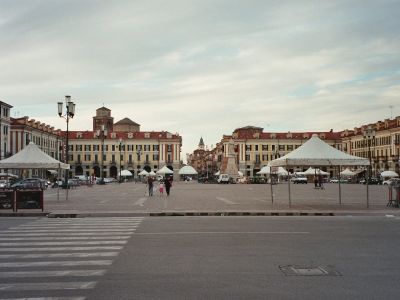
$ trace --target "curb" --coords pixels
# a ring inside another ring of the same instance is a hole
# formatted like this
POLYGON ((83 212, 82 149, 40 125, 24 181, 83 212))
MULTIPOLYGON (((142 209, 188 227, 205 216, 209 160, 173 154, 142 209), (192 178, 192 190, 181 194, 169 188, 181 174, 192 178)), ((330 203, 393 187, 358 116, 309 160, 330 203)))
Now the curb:
POLYGON ((88 212, 9 212, 0 212, 0 217, 37 217, 60 218, 75 218, 98 217, 203 217, 222 217, 243 216, 247 217, 274 216, 385 216, 389 215, 394 216, 400 216, 400 211, 340 211, 259 211, 246 211, 240 212, 230 211, 198 212, 186 211, 188 212, 169 211, 164 212, 88 212))

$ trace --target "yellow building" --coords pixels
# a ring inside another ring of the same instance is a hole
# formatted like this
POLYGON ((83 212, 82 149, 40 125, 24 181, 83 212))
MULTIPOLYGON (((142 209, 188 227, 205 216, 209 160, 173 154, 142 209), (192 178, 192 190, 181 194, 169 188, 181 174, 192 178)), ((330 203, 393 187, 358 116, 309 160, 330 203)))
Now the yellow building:
POLYGON ((68 162, 71 166, 71 176, 78 175, 83 175, 101 177, 101 169, 103 169, 103 177, 119 177, 120 170, 128 169, 136 177, 141 170, 156 171, 166 165, 174 171, 174 176, 177 176, 180 165, 180 154, 182 142, 181 136, 165 131, 152 131, 146 132, 140 131, 140 125, 126 118, 114 124, 110 109, 103 107, 95 111, 96 115, 93 119, 93 131, 69 131, 69 153, 68 162))
POLYGON ((347 129, 341 132, 342 145, 344 151, 350 154, 371 159, 372 173, 375 177, 381 172, 385 170, 392 170, 399 173, 400 145, 400 115, 394 119, 387 119, 383 121, 379 121, 375 123, 362 125, 361 127, 356 127, 352 130, 347 129))

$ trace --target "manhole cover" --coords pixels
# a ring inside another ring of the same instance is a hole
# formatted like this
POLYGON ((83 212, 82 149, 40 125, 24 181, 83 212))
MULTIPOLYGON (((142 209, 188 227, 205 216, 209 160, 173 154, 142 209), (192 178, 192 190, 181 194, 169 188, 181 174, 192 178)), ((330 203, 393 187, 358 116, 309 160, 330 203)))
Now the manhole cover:
POLYGON ((289 265, 285 266, 281 266, 279 267, 283 273, 287 276, 341 276, 341 275, 338 271, 337 272, 333 266, 306 266, 292 265, 289 265))

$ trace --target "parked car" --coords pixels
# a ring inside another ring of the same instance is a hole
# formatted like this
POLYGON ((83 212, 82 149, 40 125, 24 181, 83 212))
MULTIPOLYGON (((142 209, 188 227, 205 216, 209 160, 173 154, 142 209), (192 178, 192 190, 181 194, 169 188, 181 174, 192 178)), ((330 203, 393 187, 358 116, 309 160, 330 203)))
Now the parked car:
POLYGON ((255 184, 262 184, 266 182, 266 181, 265 177, 255 176, 256 177, 251 177, 250 179, 250 183, 255 184))
POLYGON ((218 183, 224 183, 228 184, 230 182, 230 178, 228 174, 220 174, 218 180, 217 178, 218 183))
POLYGON ((390 178, 390 179, 383 181, 382 185, 383 184, 384 185, 395 185, 399 183, 400 183, 400 179, 398 178, 390 178))
MULTIPOLYGON (((371 185, 380 185, 382 184, 382 180, 381 179, 372 177, 373 178, 368 179, 368 184, 371 185)), ((360 181, 360 183, 366 184, 367 182, 367 180, 364 180, 360 181)))
MULTIPOLYGON (((339 181, 339 179, 334 177, 330 179, 329 182, 330 183, 338 183, 339 181)), ((340 178, 340 183, 348 183, 348 180, 344 178, 340 178)))
POLYGON ((15 182, 15 183, 11 185, 11 188, 18 190, 27 189, 47 189, 47 181, 42 179, 36 178, 28 178, 15 182))
POLYGON ((0 180, 0 187, 1 189, 5 189, 9 187, 10 187, 10 182, 6 180, 0 180))
POLYGON ((304 176, 298 176, 291 178, 291 182, 295 184, 307 184, 308 182, 306 177, 304 176))

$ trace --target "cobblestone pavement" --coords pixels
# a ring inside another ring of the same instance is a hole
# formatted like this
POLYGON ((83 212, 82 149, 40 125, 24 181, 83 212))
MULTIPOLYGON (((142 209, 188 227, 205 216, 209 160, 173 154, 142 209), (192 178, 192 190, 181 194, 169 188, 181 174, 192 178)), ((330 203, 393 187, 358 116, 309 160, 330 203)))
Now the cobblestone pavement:
POLYGON ((102 212, 106 213, 115 212, 135 213, 163 212, 167 211, 182 212, 192 211, 196 212, 235 211, 239 212, 248 211, 277 211, 281 210, 290 211, 333 211, 372 212, 397 213, 400 209, 385 206, 388 200, 388 188, 384 186, 369 186, 369 208, 367 208, 366 186, 358 184, 341 184, 341 206, 339 202, 339 184, 326 184, 324 190, 314 189, 314 184, 297 185, 291 184, 291 203, 289 207, 288 192, 288 183, 273 185, 273 204, 271 196, 271 186, 266 184, 236 184, 232 185, 202 184, 195 182, 174 182, 170 196, 160 195, 157 190, 152 197, 148 197, 145 184, 128 182, 120 184, 116 183, 104 185, 95 185, 91 187, 82 186, 68 191, 68 199, 66 199, 66 190, 49 189, 45 191, 45 211, 52 212, 102 212))

